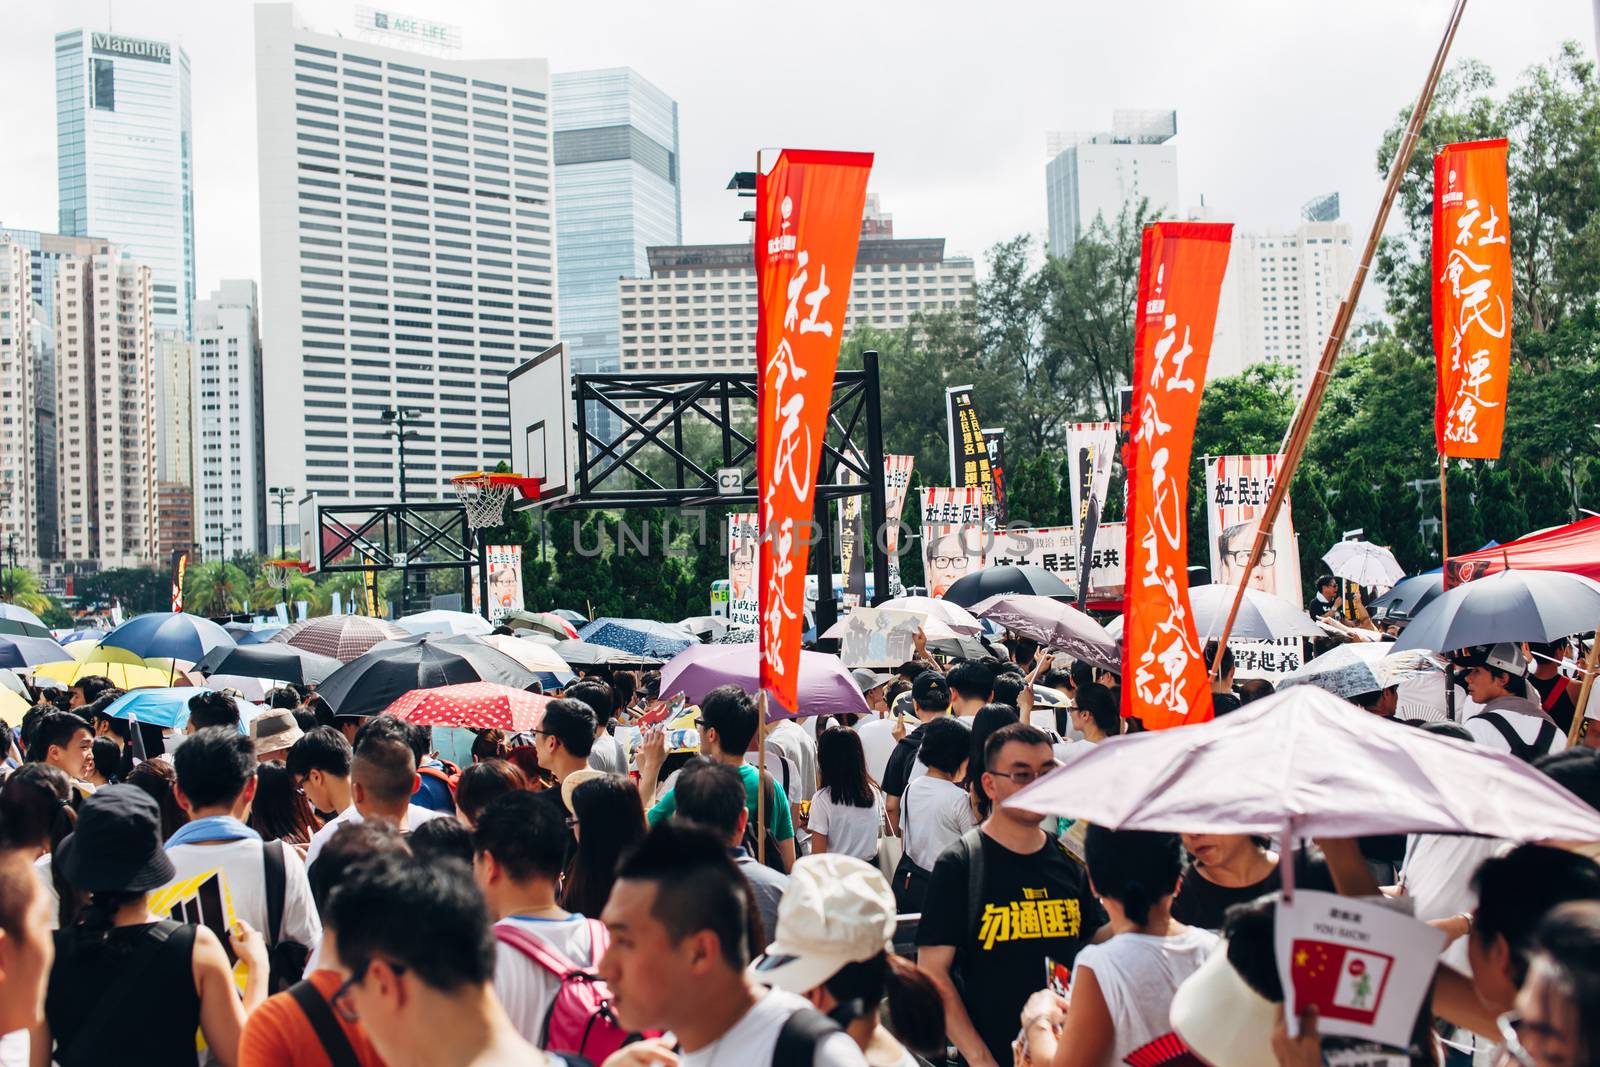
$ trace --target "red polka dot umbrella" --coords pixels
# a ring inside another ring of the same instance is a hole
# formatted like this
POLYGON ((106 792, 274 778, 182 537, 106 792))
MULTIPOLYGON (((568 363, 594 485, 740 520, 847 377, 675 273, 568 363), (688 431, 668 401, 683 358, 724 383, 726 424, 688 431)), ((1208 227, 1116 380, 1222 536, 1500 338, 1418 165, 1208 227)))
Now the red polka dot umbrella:
POLYGON ((536 729, 551 698, 488 682, 472 682, 409 692, 388 706, 385 713, 418 725, 457 727, 475 729, 496 729, 508 732, 524 732, 536 729))

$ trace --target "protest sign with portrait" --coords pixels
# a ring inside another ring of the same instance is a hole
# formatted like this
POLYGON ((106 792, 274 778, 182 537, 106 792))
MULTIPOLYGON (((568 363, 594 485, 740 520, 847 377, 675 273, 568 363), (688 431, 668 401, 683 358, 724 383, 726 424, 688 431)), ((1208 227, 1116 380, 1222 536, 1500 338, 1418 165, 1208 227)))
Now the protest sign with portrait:
POLYGON ((981 489, 975 485, 966 487, 928 487, 924 489, 922 514, 923 557, 925 580, 929 596, 940 597, 957 580, 984 567, 987 544, 981 489))
MULTIPOLYGON (((1206 497, 1212 582, 1235 586, 1248 563, 1261 514, 1272 491, 1280 457, 1273 455, 1208 457, 1206 461, 1206 497)), ((1285 496, 1261 557, 1249 580, 1252 588, 1280 597, 1301 608, 1303 604, 1298 553, 1294 536, 1290 499, 1285 496)))

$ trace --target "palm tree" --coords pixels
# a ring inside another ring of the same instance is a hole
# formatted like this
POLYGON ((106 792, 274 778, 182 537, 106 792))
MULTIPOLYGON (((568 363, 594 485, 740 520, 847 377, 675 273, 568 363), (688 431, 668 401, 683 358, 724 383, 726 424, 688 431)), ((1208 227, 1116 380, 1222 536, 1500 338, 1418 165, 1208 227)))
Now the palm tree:
POLYGON ((186 610, 203 615, 224 615, 240 610, 245 598, 250 593, 251 583, 243 570, 233 562, 209 561, 189 568, 185 576, 184 590, 186 610))
POLYGON ((0 568, 0 593, 4 593, 4 599, 41 617, 52 609, 54 601, 42 591, 37 574, 19 567, 0 568))

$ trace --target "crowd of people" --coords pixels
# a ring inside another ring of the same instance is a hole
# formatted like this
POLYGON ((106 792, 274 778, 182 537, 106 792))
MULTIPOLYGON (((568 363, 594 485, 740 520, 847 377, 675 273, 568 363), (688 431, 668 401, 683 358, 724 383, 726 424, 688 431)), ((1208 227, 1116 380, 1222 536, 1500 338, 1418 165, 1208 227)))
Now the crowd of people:
MULTIPOLYGON (((1438 835, 1296 841, 1108 829, 1007 805, 1031 783, 1140 725, 1122 717, 1118 676, 1011 637, 984 660, 919 657, 891 671, 854 670, 868 715, 818 708, 765 725, 750 694, 732 685, 713 690, 694 709, 695 744, 671 749, 660 725, 625 732, 661 694, 658 672, 595 671, 552 695, 530 733, 478 732, 465 768, 439 756, 430 729, 390 716, 338 717, 315 695, 286 685, 242 728, 238 703, 222 693, 197 692, 182 730, 167 731, 106 713, 120 692, 103 678, 45 692, 7 739, 0 805, 0 1064, 9 1067, 111 1063, 323 1067, 423 1064, 827 1065, 1286 1065, 1333 1063, 1347 1041, 1321 1036, 1314 1015, 1287 1022, 1272 929, 1286 862, 1300 887, 1399 899, 1448 938, 1405 1060, 1419 1064, 1578 1067, 1600 1061, 1600 866, 1580 851, 1438 835)), ((1461 649, 1461 721, 1414 725, 1524 760, 1600 809, 1600 752, 1565 745, 1575 706, 1558 664, 1570 653, 1562 644, 1461 649)), ((1208 647, 1220 716, 1270 694, 1271 684, 1234 682, 1230 651, 1208 647)), ((1376 717, 1397 714, 1392 688, 1351 698, 1376 717)))

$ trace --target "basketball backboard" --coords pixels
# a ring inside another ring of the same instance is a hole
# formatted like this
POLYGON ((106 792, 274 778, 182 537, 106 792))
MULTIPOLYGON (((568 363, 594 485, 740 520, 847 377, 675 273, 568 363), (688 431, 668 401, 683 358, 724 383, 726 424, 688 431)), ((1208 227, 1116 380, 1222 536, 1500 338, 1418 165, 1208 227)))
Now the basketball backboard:
POLYGON ((572 474, 575 468, 575 417, 569 361, 563 344, 558 343, 521 364, 508 374, 508 384, 512 445, 511 465, 517 473, 540 479, 538 503, 547 504, 568 496, 573 491, 572 474))
POLYGON ((323 564, 317 496, 316 492, 309 492, 298 503, 300 551, 299 559, 309 567, 308 573, 320 572, 323 564))

